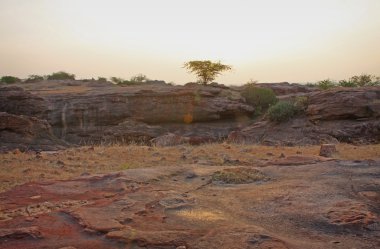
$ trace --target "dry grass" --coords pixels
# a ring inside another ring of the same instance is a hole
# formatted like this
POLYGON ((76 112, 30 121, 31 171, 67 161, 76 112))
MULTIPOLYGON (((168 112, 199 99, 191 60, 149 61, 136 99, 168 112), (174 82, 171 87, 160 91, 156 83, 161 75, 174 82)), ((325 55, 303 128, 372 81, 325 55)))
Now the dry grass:
MULTIPOLYGON (((226 161, 236 161, 238 165, 254 165, 264 160, 268 160, 279 157, 282 153, 286 156, 299 154, 306 155, 318 155, 320 146, 291 147, 276 147, 249 145, 221 144, 207 144, 199 146, 191 146, 187 145, 172 147, 152 147, 132 145, 126 146, 107 146, 72 148, 67 150, 51 153, 43 152, 40 158, 33 153, 16 153, 0 154, 0 191, 4 191, 14 186, 30 181, 36 181, 56 179, 66 179, 79 176, 84 173, 104 173, 142 167, 169 166, 180 166, 186 164, 225 165, 226 161)), ((339 159, 352 160, 377 159, 380 158, 380 144, 374 145, 357 146, 344 144, 340 144, 336 146, 339 153, 335 156, 339 159)))
POLYGON ((229 184, 239 184, 252 183, 252 182, 268 180, 269 178, 266 177, 263 173, 258 170, 251 168, 230 168, 226 169, 223 169, 225 170, 215 172, 212 176, 212 180, 216 182, 224 183, 229 184))

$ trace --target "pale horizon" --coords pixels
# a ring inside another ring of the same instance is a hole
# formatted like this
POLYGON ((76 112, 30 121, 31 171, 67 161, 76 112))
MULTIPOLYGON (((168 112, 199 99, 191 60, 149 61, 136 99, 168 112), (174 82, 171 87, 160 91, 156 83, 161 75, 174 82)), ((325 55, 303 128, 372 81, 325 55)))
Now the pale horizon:
POLYGON ((32 74, 44 75, 62 70, 75 74, 77 78, 118 77, 127 79, 134 75, 141 73, 151 78, 181 84, 196 80, 195 76, 188 73, 182 66, 184 62, 191 60, 213 60, 232 65, 234 70, 226 73, 215 80, 224 84, 242 84, 252 79, 261 82, 313 82, 329 78, 334 80, 347 79, 351 76, 365 73, 380 76, 380 0, 337 0, 307 1, 303 0, 277 1, 246 1, 242 0, 228 1, 185 1, 163 0, 159 1, 83 0, 0 0, 0 76, 11 75, 24 78, 32 74))

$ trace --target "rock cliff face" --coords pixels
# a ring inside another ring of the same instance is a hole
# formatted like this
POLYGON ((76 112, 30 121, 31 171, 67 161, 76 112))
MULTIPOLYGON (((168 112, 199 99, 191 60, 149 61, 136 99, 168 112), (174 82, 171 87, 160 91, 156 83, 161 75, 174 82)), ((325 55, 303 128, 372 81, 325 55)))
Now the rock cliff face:
POLYGON ((0 151, 4 150, 13 149, 17 148, 23 150, 54 150, 66 147, 68 145, 63 141, 56 138, 52 133, 50 124, 47 121, 32 117, 21 115, 15 115, 3 112, 0 112, 0 151))
POLYGON ((306 113, 311 120, 330 120, 372 118, 380 118, 380 87, 364 87, 362 88, 356 88, 352 89, 346 88, 314 93, 309 96, 309 104, 306 113))
POLYGON ((258 143, 272 145, 300 145, 341 142, 354 143, 380 143, 380 87, 367 87, 365 88, 341 88, 324 91, 312 92, 304 96, 308 96, 308 106, 304 114, 287 122, 279 124, 267 122, 258 122, 241 130, 230 133, 228 140, 232 142, 258 143))
POLYGON ((177 87, 162 85, 147 85, 136 87, 125 87, 107 86, 99 88, 86 85, 71 84, 64 85, 60 88, 45 91, 33 90, 33 94, 18 87, 0 88, 0 96, 1 110, 9 113, 32 116, 42 119, 46 119, 52 127, 53 132, 56 137, 74 144, 111 142, 123 142, 136 141, 147 142, 151 139, 169 132, 176 132, 183 136, 186 132, 188 135, 209 136, 215 139, 227 136, 242 120, 246 120, 253 114, 254 108, 244 103, 244 100, 229 90, 213 87, 194 86, 190 87, 177 87), (224 124, 228 123, 227 127, 221 127, 220 122, 224 124), (88 88, 83 91, 83 86, 88 88))
POLYGON ((23 88, 15 86, 10 87, 4 87, 0 88, 0 112, 6 112, 18 115, 22 115, 31 116, 42 118, 46 118, 47 116, 49 105, 45 99, 41 97, 24 90, 23 88))
MULTIPOLYGON (((278 124, 265 121, 255 122, 251 119, 254 108, 246 104, 244 99, 240 96, 239 89, 217 85, 211 86, 202 86, 195 84, 188 84, 184 86, 172 86, 160 84, 146 84, 138 86, 121 87, 108 84, 75 81, 73 82, 46 82, 0 88, 0 111, 15 115, 24 115, 22 119, 34 117, 41 121, 45 120, 52 128, 49 137, 75 144, 126 143, 131 141, 149 143, 152 139, 171 134, 182 137, 179 141, 184 141, 196 144, 204 142, 219 141, 226 138, 232 142, 260 143, 278 145, 317 144, 325 142, 376 143, 380 141, 380 87, 354 88, 342 88, 325 91, 318 91, 309 87, 282 83, 267 85, 277 93, 279 98, 286 99, 300 94, 308 98, 308 106, 304 114, 286 123, 278 124)), ((8 141, 0 143, 31 144, 28 139, 24 143, 19 139, 13 141, 11 136, 7 136, 8 141)), ((8 128, 2 128, 1 133, 6 132, 8 128)))

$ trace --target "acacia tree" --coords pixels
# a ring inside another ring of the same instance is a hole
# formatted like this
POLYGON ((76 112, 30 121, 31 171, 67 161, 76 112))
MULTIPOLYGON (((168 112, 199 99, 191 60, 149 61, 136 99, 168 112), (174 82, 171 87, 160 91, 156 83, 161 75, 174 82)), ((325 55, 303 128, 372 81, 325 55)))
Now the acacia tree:
POLYGON ((216 62, 212 62, 208 60, 204 60, 206 61, 191 61, 184 63, 184 68, 185 68, 191 73, 193 73, 197 75, 199 82, 200 82, 205 85, 210 82, 212 82, 216 77, 222 73, 222 72, 231 70, 232 68, 231 66, 222 64, 220 61, 216 62))

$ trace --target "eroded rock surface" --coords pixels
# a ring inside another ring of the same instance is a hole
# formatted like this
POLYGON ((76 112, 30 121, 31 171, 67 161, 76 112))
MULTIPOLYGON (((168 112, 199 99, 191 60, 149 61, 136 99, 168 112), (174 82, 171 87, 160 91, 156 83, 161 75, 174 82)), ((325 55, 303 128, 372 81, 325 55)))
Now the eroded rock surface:
POLYGON ((0 88, 0 110, 12 114, 29 116, 47 120, 51 127, 55 136, 72 144, 93 144, 137 141, 146 143, 152 139, 170 132, 175 132, 184 135, 191 130, 193 134, 189 137, 196 137, 197 141, 207 140, 211 137, 214 140, 227 136, 229 132, 241 124, 242 120, 247 120, 253 114, 254 108, 244 103, 244 99, 235 90, 198 85, 190 87, 172 86, 161 84, 147 84, 139 86, 121 87, 108 84, 101 86, 86 82, 76 81, 74 82, 43 82, 32 84, 20 85, 20 87, 6 87, 0 88), (224 129, 220 129, 219 122, 223 122, 224 129), (31 91, 25 90, 22 87, 31 91))
POLYGON ((22 115, 17 115, 11 114, 4 112, 0 112, 0 151, 3 150, 16 149, 16 148, 24 150, 53 150, 65 148, 67 144, 53 135, 50 124, 46 120, 42 120, 35 117, 26 116, 22 115))
MULTIPOLYGON (((161 141, 168 134, 173 134, 178 137, 176 144, 183 142, 193 144, 221 141, 227 139, 231 142, 238 142, 274 145, 304 145, 341 142, 352 143, 378 143, 380 139, 380 87, 341 88, 324 91, 319 91, 314 88, 297 84, 280 83, 274 84, 261 84, 257 86, 272 88, 280 99, 293 99, 300 95, 308 101, 304 112, 288 122, 278 124, 261 120, 257 122, 252 119, 255 108, 246 104, 240 93, 239 87, 230 88, 216 84, 201 86, 194 83, 183 86, 171 86, 163 84, 146 84, 137 86, 119 87, 106 82, 67 81, 59 82, 44 82, 0 88, 0 111, 15 115, 22 115, 48 121, 55 137, 73 145, 82 144, 106 144, 135 142, 149 144, 153 141, 161 141)), ((27 140, 14 140, 10 137, 7 145, 2 143, 5 148, 10 143, 26 147, 30 146, 27 140)))
POLYGON ((340 88, 311 94, 309 97, 309 104, 306 112, 309 118, 313 120, 329 120, 350 119, 375 118, 380 118, 380 87, 364 87, 362 88, 340 88))
POLYGON ((341 88, 324 91, 316 91, 303 96, 308 99, 308 106, 305 112, 286 122, 276 123, 265 121, 256 122, 241 129, 231 132, 228 137, 228 141, 233 142, 256 143, 270 145, 315 145, 323 143, 335 143, 340 142, 360 144, 376 143, 380 143, 380 87, 365 87, 363 88, 341 88))
POLYGON ((251 165, 235 167, 231 166, 204 166, 190 165, 178 167, 169 167, 134 169, 112 174, 87 176, 72 180, 38 183, 29 183, 0 194, 0 248, 62 248, 66 247, 83 248, 226 248, 373 248, 379 247, 380 225, 380 197, 379 162, 355 161, 320 161, 309 163, 308 158, 285 158, 289 163, 277 166, 269 162, 258 168, 251 165), (253 181, 213 181, 217 172, 234 172, 234 180, 241 176, 246 179, 244 172, 255 173, 253 181))

